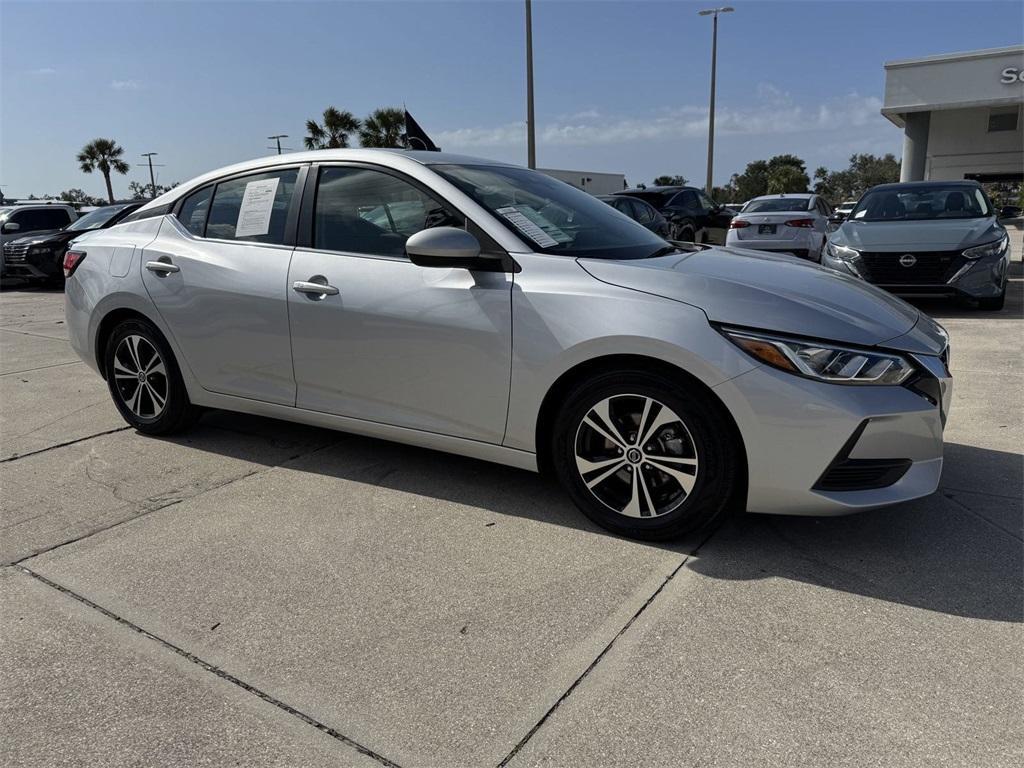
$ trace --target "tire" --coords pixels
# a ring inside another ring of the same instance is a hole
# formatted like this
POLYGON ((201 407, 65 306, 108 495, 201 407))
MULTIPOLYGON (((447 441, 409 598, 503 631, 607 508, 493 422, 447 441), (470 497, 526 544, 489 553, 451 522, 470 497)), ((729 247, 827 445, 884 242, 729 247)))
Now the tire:
POLYGON ((1006 297, 1006 288, 1004 287, 1003 291, 999 296, 992 298, 984 298, 978 300, 978 309, 986 311, 999 311, 1004 308, 1006 297))
POLYGON ((741 449, 730 422, 710 396, 675 379, 639 370, 603 374, 578 387, 568 398, 555 423, 551 449, 555 471, 578 508, 596 524, 617 534, 653 541, 673 539, 709 525, 727 513, 742 469, 741 449), (637 427, 646 412, 646 438, 637 427))
POLYGON ((122 322, 114 328, 107 341, 104 353, 104 367, 109 390, 116 406, 127 423, 142 433, 154 435, 165 435, 184 430, 191 426, 201 411, 190 403, 182 378, 171 349, 161 334, 150 322, 140 319, 130 319, 122 322), (145 375, 145 382, 139 374, 140 368, 145 375))

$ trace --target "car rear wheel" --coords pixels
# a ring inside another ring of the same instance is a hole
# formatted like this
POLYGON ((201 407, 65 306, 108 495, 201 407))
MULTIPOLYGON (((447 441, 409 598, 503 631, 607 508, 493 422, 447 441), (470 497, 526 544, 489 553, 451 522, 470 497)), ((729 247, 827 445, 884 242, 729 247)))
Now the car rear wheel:
POLYGON ((190 402, 178 367, 169 346, 156 328, 146 320, 132 319, 121 322, 109 336, 105 349, 104 366, 109 390, 116 406, 127 423, 141 432, 156 435, 168 434, 185 429, 193 423, 199 412, 190 402))
POLYGON ((638 371, 600 375, 572 393, 556 422, 552 452, 557 474, 576 504, 593 522, 618 534, 650 540, 672 539, 710 524, 727 510, 741 465, 738 444, 730 425, 710 397, 694 388, 689 389, 658 374, 638 371))
POLYGON ((672 235, 669 239, 684 242, 695 242, 695 231, 692 225, 688 224, 673 224, 671 229, 672 235))

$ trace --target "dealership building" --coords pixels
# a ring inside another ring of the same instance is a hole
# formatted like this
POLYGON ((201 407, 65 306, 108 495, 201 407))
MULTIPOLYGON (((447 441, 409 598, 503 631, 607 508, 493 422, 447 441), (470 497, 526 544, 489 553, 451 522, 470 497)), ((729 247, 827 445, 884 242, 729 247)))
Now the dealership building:
POLYGON ((938 179, 947 180, 968 178, 984 182, 1024 181, 1024 134, 1022 130, 1024 99, 1024 45, 895 61, 885 64, 886 79, 883 115, 904 131, 901 181, 938 179))

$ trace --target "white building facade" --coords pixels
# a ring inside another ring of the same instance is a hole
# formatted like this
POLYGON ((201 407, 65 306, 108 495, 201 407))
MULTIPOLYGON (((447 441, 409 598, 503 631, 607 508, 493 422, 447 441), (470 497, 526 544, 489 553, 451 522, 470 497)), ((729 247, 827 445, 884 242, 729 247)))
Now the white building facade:
POLYGON ((1024 180, 1024 45, 890 62, 885 65, 886 79, 883 115, 905 131, 901 175, 901 181, 971 179, 987 182, 1024 180))

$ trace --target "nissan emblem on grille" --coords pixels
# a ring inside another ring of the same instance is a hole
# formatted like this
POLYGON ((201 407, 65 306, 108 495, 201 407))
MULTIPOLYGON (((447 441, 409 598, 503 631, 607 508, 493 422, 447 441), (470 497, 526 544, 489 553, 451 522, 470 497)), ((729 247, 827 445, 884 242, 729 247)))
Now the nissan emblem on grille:
POLYGON ((917 258, 912 254, 908 253, 902 255, 899 259, 899 263, 903 266, 909 268, 914 266, 917 262, 917 258))

